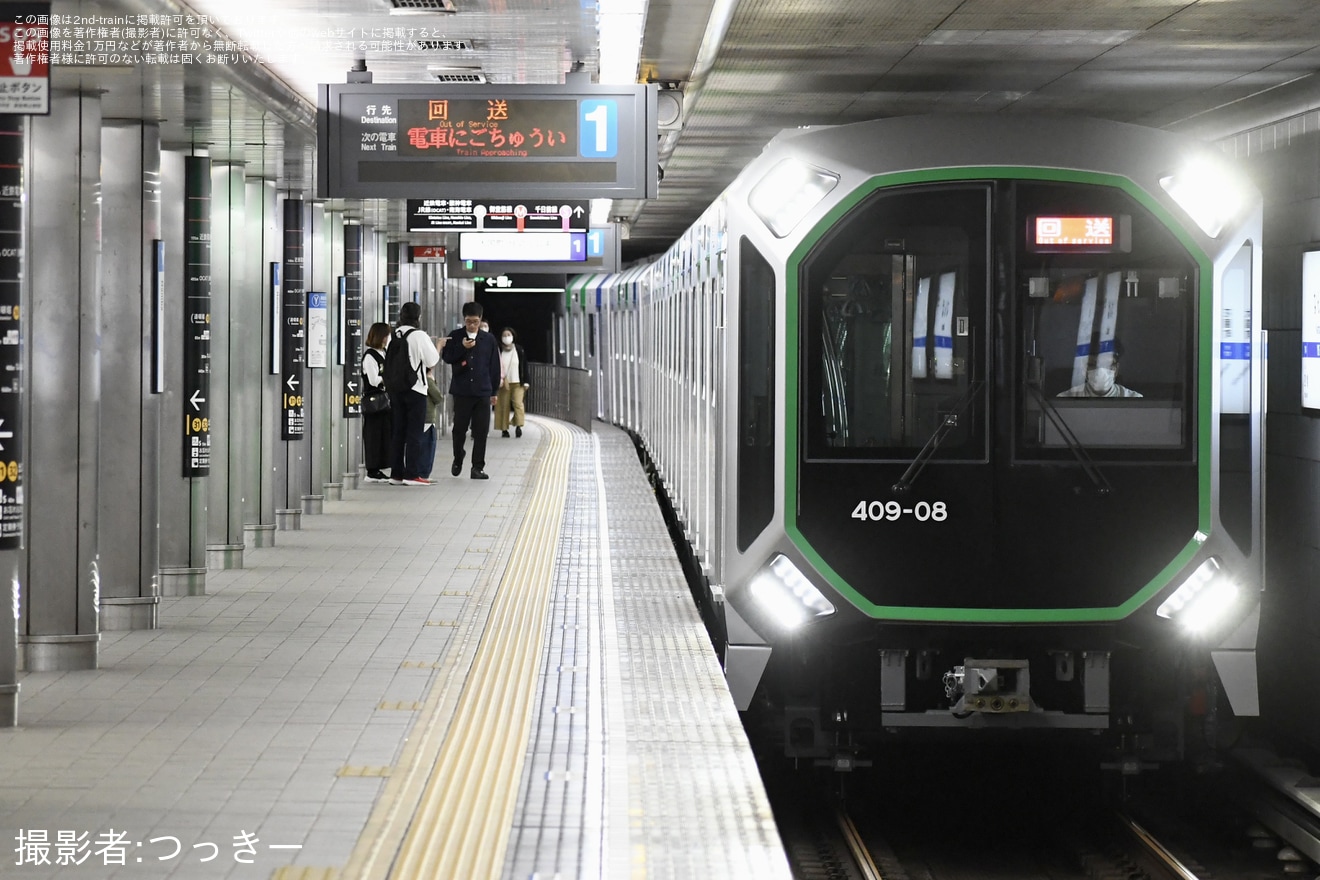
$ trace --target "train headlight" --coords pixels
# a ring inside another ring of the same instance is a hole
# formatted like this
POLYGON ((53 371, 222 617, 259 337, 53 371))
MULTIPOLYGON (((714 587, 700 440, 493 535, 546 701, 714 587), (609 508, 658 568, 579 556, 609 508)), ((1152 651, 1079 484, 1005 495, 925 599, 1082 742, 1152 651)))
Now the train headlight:
POLYGON ((1160 184, 1209 237, 1215 238, 1229 222, 1241 213, 1248 200, 1248 190, 1240 177, 1226 167, 1207 158, 1202 158, 1190 162, 1175 174, 1161 178, 1160 184))
POLYGON ((790 158, 777 163, 751 190, 748 197, 749 206, 776 237, 783 237, 836 186, 839 180, 838 176, 790 158))
POLYGON ((757 574, 749 584, 749 594, 761 609, 777 624, 785 630, 794 630, 813 618, 834 614, 835 608, 809 581, 791 561, 782 554, 777 554, 771 561, 768 567, 757 574))
POLYGON ((1181 587, 1158 607, 1156 614, 1161 617, 1174 620, 1186 631, 1192 634, 1199 634, 1208 631, 1221 621, 1240 600, 1240 588, 1222 571, 1218 558, 1212 557, 1201 564, 1181 587))

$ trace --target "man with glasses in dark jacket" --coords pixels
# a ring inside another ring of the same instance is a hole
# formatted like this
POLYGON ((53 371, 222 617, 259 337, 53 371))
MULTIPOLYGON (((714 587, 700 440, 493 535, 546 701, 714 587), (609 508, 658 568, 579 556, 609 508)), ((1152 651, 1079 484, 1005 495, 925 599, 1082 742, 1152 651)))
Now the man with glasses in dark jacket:
POLYGON ((453 331, 447 338, 441 353, 442 359, 452 367, 452 377, 449 391, 454 400, 453 453, 451 472, 455 477, 461 473, 465 455, 465 439, 470 426, 473 439, 471 479, 489 479, 484 469, 487 439, 491 418, 491 408, 494 404, 500 383, 500 365, 497 341, 490 333, 481 329, 483 308, 478 302, 466 302, 463 307, 464 327, 453 331))

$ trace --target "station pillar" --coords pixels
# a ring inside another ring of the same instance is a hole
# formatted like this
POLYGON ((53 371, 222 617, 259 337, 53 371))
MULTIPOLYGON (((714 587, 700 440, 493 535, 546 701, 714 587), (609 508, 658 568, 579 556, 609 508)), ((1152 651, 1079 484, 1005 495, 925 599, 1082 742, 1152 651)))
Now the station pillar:
POLYGON ((102 131, 102 196, 105 215, 115 219, 104 228, 102 267, 101 384, 108 392, 100 423, 99 552, 101 630, 154 629, 158 624, 159 588, 157 584, 160 404, 157 370, 161 365, 160 334, 164 332, 158 309, 161 303, 157 272, 160 243, 160 128, 154 123, 118 122, 105 124, 102 131))
POLYGON ((101 256, 101 103, 98 95, 54 93, 49 116, 32 117, 27 164, 31 171, 28 182, 30 281, 23 310, 25 370, 28 383, 24 414, 29 444, 25 472, 27 534, 42 535, 42 541, 27 543, 19 635, 28 671, 89 669, 97 667, 99 632, 97 596, 99 587, 98 533, 99 427, 101 405, 99 260, 101 256))

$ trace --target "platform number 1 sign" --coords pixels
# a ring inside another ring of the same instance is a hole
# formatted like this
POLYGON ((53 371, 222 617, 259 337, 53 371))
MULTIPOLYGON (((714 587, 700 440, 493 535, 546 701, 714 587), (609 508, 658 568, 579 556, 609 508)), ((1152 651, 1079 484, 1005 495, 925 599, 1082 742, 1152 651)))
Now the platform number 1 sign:
POLYGON ((579 101, 579 155, 584 158, 611 158, 616 156, 618 151, 618 108, 616 100, 597 99, 579 101))

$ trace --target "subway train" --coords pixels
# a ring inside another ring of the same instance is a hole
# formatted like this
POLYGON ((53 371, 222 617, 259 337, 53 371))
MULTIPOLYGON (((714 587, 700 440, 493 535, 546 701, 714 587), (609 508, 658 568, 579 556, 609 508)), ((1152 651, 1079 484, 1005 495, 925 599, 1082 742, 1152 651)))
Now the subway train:
POLYGON ((713 607, 727 682, 739 708, 781 737, 785 754, 846 770, 888 738, 1075 736, 1111 744, 1124 770, 1212 751, 1224 732, 1259 712, 1255 652, 1263 573, 1264 336, 1253 322, 1261 307, 1262 206, 1259 191, 1213 147, 1162 131, 1100 120, 1000 115, 897 118, 784 132, 771 142, 663 256, 619 273, 572 278, 566 316, 596 377, 597 416, 630 430, 649 459, 713 607))

